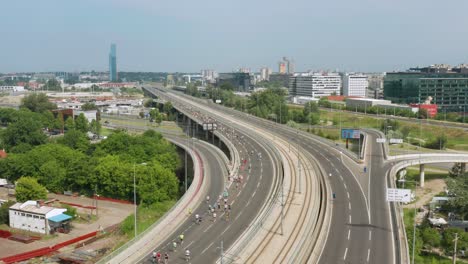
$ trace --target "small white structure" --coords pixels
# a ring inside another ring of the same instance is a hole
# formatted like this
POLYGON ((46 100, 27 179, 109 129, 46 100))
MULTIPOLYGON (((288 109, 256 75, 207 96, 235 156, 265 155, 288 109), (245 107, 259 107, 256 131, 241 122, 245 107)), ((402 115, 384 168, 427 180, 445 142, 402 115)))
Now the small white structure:
POLYGON ((23 203, 17 203, 13 205, 9 208, 9 215, 10 227, 29 231, 44 234, 49 234, 51 229, 49 219, 55 216, 61 215, 67 210, 65 209, 45 206, 40 203, 36 201, 27 201, 23 203))
POLYGON ((24 86, 0 86, 0 90, 1 92, 5 91, 12 92, 19 92, 24 91, 24 86))
POLYGON ((74 114, 75 118, 81 114, 83 114, 89 123, 90 122, 93 120, 97 120, 97 110, 89 110, 85 111, 81 110, 75 110, 74 108, 73 112, 73 116, 74 114))
POLYGON ((294 96, 292 99, 292 103, 297 104, 303 105, 309 102, 314 102, 318 103, 319 99, 317 98, 310 97, 304 96, 294 96))

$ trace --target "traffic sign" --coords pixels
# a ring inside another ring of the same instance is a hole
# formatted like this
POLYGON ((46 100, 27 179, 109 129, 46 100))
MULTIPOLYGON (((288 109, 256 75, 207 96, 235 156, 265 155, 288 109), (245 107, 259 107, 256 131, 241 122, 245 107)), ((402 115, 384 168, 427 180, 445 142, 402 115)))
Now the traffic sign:
POLYGON ((390 143, 393 144, 399 144, 403 143, 403 139, 390 138, 390 143))
POLYGON ((401 189, 393 188, 389 188, 387 189, 387 193, 386 200, 389 202, 407 202, 405 203, 411 202, 411 190, 409 189, 401 189))
POLYGON ((385 143, 386 141, 386 139, 384 138, 377 138, 376 141, 378 143, 385 143))

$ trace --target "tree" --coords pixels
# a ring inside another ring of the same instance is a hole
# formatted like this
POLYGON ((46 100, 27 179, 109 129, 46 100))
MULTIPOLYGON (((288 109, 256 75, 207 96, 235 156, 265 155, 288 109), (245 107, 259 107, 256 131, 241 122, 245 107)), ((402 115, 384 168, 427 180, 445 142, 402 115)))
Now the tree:
POLYGON ((309 115, 307 117, 307 121, 309 125, 314 125, 319 124, 320 120, 320 114, 318 113, 309 113, 309 115))
POLYGON ((73 149, 78 150, 82 152, 86 152, 88 149, 90 145, 89 141, 85 133, 82 132, 74 129, 70 130, 68 130, 63 137, 58 140, 59 143, 67 146, 73 149))
POLYGON ((433 228, 429 227, 428 227, 424 229, 423 229, 421 233, 422 238, 424 242, 424 244, 428 245, 432 247, 437 247, 440 245, 441 241, 441 236, 437 230, 433 228))
POLYGON ((455 163, 452 167, 449 172, 449 176, 454 177, 465 176, 466 171, 466 167, 465 163, 455 163))
POLYGON ((99 121, 97 121, 94 119, 93 119, 90 124, 90 127, 89 128, 91 132, 99 136, 101 132, 102 127, 99 121))
POLYGON ((428 112, 427 109, 419 108, 418 113, 418 118, 421 119, 427 119, 429 115, 428 116, 428 112))
POLYGON ((49 102, 47 97, 45 93, 33 93, 23 98, 20 107, 22 108, 26 108, 34 112, 42 113, 43 112, 53 110, 57 108, 57 106, 53 103, 49 102))
POLYGON ((150 119, 153 121, 157 122, 159 125, 162 121, 162 116, 158 109, 156 108, 152 109, 149 113, 150 117, 150 119))
POLYGON ((38 183, 37 179, 30 177, 23 176, 16 183, 15 194, 16 192, 16 200, 19 202, 24 202, 30 200, 37 200, 46 199, 47 197, 47 191, 45 187, 38 183))
POLYGON ((230 83, 225 82, 221 84, 219 88, 223 90, 232 91, 233 91, 235 87, 230 83))
MULTIPOLYGON (((65 124, 65 129, 70 130, 74 130, 75 128, 75 122, 72 117, 70 117, 66 119, 65 124)), ((61 127, 60 129, 62 129, 61 127)))
POLYGON ((0 206, 0 225, 3 224, 9 225, 9 207, 10 207, 16 202, 12 201, 8 201, 4 203, 0 206))
POLYGON ((55 79, 49 79, 46 83, 44 87, 44 89, 51 91, 60 91, 62 88, 59 82, 55 79))
POLYGON ((75 117, 75 129, 84 133, 88 132, 89 128, 88 120, 86 118, 82 112, 76 119, 75 117))
POLYGON ((20 111, 19 114, 20 114, 17 121, 9 125, 4 131, 2 135, 3 143, 5 147, 9 150, 13 152, 20 152, 14 148, 23 145, 20 149, 28 149, 27 145, 32 146, 40 145, 46 142, 47 136, 43 133, 41 121, 36 114, 29 112, 24 112, 20 111))
POLYGON ((315 102, 308 102, 304 105, 303 112, 304 116, 308 116, 311 113, 319 113, 319 111, 318 104, 315 102))
POLYGON ((168 114, 170 114, 173 108, 172 103, 170 102, 166 102, 163 107, 163 111, 168 114))
POLYGON ((83 111, 98 110, 98 108, 94 103, 90 103, 88 102, 84 104, 81 107, 81 108, 83 111))

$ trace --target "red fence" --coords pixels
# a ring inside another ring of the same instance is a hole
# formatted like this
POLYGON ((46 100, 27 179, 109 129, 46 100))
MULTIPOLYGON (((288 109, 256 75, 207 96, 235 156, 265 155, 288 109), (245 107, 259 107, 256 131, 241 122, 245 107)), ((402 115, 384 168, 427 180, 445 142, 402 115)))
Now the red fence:
POLYGON ((11 236, 12 234, 11 232, 4 230, 0 230, 0 238, 7 238, 11 236))
POLYGON ((68 202, 60 201, 60 203, 72 206, 84 208, 89 209, 96 209, 96 207, 94 206, 89 206, 77 204, 68 202))
POLYGON ((61 248, 80 241, 97 235, 96 231, 89 233, 69 240, 55 245, 51 247, 46 247, 15 255, 7 257, 0 259, 2 261, 8 264, 16 262, 22 261, 36 257, 47 255, 52 253, 56 251, 61 248))
POLYGON ((110 198, 99 196, 94 196, 93 198, 97 199, 98 200, 108 201, 113 202, 125 204, 133 204, 133 202, 129 201, 116 199, 110 198))

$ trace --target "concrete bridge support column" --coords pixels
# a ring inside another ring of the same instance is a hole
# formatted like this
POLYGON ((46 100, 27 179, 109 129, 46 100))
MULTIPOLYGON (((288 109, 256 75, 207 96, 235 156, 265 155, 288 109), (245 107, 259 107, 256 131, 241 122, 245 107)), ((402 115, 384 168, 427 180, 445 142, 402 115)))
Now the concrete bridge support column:
POLYGON ((420 164, 420 187, 423 188, 424 186, 424 179, 425 175, 424 168, 424 164, 420 164))

